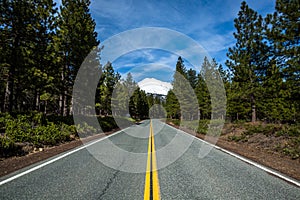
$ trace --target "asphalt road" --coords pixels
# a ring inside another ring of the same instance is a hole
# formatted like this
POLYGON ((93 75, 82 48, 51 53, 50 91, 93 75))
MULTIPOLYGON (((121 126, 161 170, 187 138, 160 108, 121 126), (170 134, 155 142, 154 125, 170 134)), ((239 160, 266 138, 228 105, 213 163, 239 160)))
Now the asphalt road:
POLYGON ((208 155, 203 158, 199 158, 199 150, 207 144, 156 120, 152 120, 152 132, 150 126, 150 121, 145 121, 139 125, 133 126, 108 138, 92 143, 86 148, 80 148, 66 156, 62 154, 55 157, 56 161, 52 158, 24 169, 0 179, 0 199, 118 199, 145 199, 147 191, 152 199, 270 199, 300 199, 300 188, 274 176, 252 165, 246 163, 217 149, 212 149, 208 155), (16 178, 21 173, 25 174, 16 178), (10 181, 2 182, 9 179, 10 181), (30 174, 27 170, 31 170, 30 174))

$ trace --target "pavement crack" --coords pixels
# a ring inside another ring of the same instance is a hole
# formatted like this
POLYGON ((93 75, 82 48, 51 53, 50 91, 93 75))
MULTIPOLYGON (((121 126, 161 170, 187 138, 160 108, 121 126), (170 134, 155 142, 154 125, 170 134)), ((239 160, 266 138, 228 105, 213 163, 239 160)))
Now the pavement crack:
POLYGON ((102 198, 106 193, 106 192, 110 187, 119 173, 121 171, 117 170, 112 174, 114 175, 110 178, 105 187, 102 191, 99 197, 99 199, 103 199, 102 198))
POLYGON ((106 185, 102 191, 99 196, 99 199, 103 199, 102 198, 106 193, 110 187, 113 183, 116 178, 121 171, 122 170, 119 170, 124 163, 125 161, 125 159, 123 158, 121 163, 117 169, 115 169, 115 171, 111 177, 108 181, 106 185))

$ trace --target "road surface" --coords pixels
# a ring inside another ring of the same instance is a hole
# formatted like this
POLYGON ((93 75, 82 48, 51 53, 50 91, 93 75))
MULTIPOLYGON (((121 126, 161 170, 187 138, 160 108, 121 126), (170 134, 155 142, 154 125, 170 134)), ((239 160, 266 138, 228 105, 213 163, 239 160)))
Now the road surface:
POLYGON ((157 120, 147 120, 141 124, 130 127, 113 135, 108 138, 88 144, 87 148, 81 147, 66 154, 62 154, 16 172, 0 179, 0 199, 118 199, 126 199, 130 200, 141 199, 249 199, 300 199, 300 188, 268 173, 235 157, 216 149, 212 149, 208 155, 203 158, 199 158, 199 150, 205 143, 171 127, 157 120), (120 152, 113 150, 108 144, 118 147, 120 152), (169 148, 168 153, 161 153, 165 147, 169 148), (172 143, 176 136, 180 136, 176 143, 172 143), (191 145, 184 151, 186 144, 191 145))

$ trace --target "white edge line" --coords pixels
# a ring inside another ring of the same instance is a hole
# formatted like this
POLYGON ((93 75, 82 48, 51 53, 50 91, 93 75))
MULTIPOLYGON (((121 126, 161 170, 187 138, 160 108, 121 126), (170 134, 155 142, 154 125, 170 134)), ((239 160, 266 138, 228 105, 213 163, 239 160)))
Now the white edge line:
POLYGON ((206 144, 211 146, 214 148, 219 150, 236 158, 243 161, 260 169, 275 176, 280 178, 297 186, 300 187, 300 182, 299 182, 281 174, 262 165, 258 164, 258 163, 241 156, 237 154, 222 148, 216 145, 214 145, 202 139, 190 134, 185 132, 185 131, 175 128, 167 124, 165 124, 172 128, 184 133, 190 136, 191 137, 195 138, 206 144))
POLYGON ((4 180, 0 182, 0 186, 5 184, 18 178, 25 175, 30 173, 43 167, 50 164, 55 162, 74 153, 92 145, 101 141, 109 138, 129 128, 128 126, 127 128, 123 129, 112 134, 106 137, 101 138, 95 141, 89 143, 80 147, 70 151, 60 156, 43 163, 18 174, 4 180))

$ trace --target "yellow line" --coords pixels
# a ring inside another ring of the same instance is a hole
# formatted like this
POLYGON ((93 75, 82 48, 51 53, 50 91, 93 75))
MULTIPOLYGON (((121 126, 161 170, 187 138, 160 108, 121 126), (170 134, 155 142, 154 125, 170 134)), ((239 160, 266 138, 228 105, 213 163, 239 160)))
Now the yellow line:
POLYGON ((144 198, 144 200, 149 200, 150 198, 150 173, 151 167, 150 169, 151 159, 151 130, 150 132, 148 146, 148 152, 147 161, 147 165, 145 181, 144 198))
POLYGON ((144 200, 150 200, 150 196, 152 196, 153 200, 160 200, 160 192, 158 176, 157 170, 156 155, 155 150, 155 146, 153 130, 152 121, 150 121, 150 130, 148 146, 147 166, 146 172, 145 183, 144 196, 144 200), (152 175, 152 195, 150 195, 151 189, 150 181, 151 179, 151 173, 152 175), (151 166, 152 168, 152 174, 151 171, 151 166), (152 148, 152 153, 151 151, 152 148))
POLYGON ((152 120, 150 125, 151 129, 150 130, 152 138, 152 165, 153 185, 153 200, 160 200, 160 190, 158 177, 157 168, 156 158, 155 147, 154 137, 153 133, 152 120))

